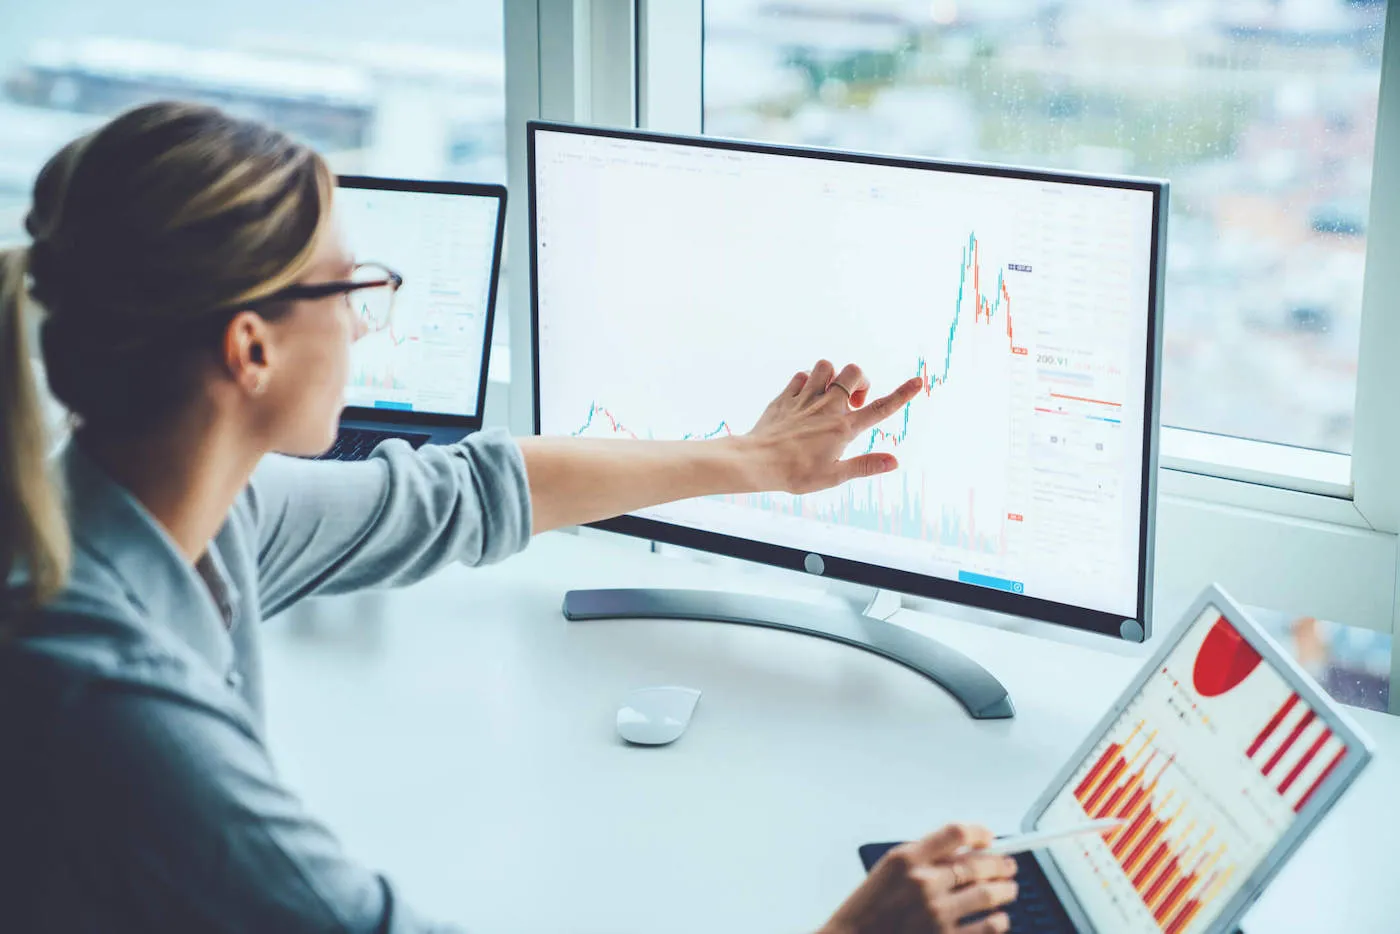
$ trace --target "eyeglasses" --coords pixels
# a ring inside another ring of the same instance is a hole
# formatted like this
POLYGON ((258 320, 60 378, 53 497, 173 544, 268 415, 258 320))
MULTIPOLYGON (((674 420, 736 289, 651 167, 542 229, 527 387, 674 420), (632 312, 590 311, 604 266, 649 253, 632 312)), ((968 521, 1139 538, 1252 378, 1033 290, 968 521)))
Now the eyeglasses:
POLYGON ((320 283, 291 285, 257 301, 257 305, 281 301, 315 299, 343 293, 347 301, 371 331, 378 331, 390 326, 397 293, 404 281, 402 275, 379 263, 362 263, 353 266, 349 280, 320 283))

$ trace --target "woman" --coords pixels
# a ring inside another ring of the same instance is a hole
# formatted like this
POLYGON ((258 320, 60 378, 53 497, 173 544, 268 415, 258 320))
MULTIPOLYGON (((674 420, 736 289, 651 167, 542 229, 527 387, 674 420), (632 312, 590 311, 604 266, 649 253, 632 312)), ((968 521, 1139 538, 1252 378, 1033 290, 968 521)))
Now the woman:
MULTIPOLYGON (((447 448, 383 444, 367 462, 337 464, 268 454, 316 455, 334 440, 351 345, 364 331, 347 298, 358 287, 395 288, 390 276, 365 283, 331 219, 333 177, 317 154, 262 126, 195 105, 157 104, 129 112, 57 153, 35 183, 27 249, 7 252, 0 270, 0 581, 5 581, 0 650, 0 906, 14 930, 426 931, 382 878, 352 863, 276 778, 262 741, 257 622, 306 596, 413 582, 449 562, 488 563, 522 549, 532 534, 690 496, 762 490, 809 491, 895 468, 887 454, 840 460, 848 442, 913 397, 917 381, 867 405, 868 382, 854 365, 837 373, 824 361, 788 382, 747 436, 704 442, 597 442, 481 434, 447 448), (40 342, 50 389, 75 417, 76 429, 50 478, 37 387, 27 355, 26 295, 45 310, 40 342)), ((982 828, 954 826, 899 850, 832 917, 826 931, 1004 931, 1005 915, 957 923, 1014 898, 1013 861, 965 853, 990 840, 982 828)))

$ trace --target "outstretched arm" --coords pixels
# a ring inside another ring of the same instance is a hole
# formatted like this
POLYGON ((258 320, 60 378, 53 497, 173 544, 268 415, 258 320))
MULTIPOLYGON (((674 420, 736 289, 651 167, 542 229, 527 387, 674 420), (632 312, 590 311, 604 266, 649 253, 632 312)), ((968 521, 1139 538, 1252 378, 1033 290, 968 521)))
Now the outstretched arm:
POLYGON ((269 456, 258 469, 238 510, 250 520, 258 543, 259 589, 265 615, 272 616, 305 596, 411 584, 451 562, 485 564, 522 550, 532 533, 599 520, 649 506, 697 496, 762 491, 810 492, 895 468, 893 455, 876 453, 841 459, 852 440, 901 408, 919 389, 913 379, 891 394, 866 405, 870 385, 858 367, 848 365, 834 380, 831 364, 821 360, 811 372, 794 375, 747 435, 710 441, 618 441, 533 437, 515 441, 500 432, 481 432, 456 445, 412 450, 402 442, 383 443, 366 462, 338 463, 269 456))
POLYGON ((870 383, 854 364, 836 374, 831 364, 820 360, 809 373, 798 373, 770 404, 749 434, 704 441, 656 441, 531 437, 519 442, 526 463, 535 532, 599 520, 650 506, 703 495, 776 491, 802 493, 831 487, 848 480, 887 472, 897 466, 892 454, 870 454, 842 460, 842 454, 854 438, 896 412, 916 394, 921 383, 912 379, 889 395, 866 404, 870 383))

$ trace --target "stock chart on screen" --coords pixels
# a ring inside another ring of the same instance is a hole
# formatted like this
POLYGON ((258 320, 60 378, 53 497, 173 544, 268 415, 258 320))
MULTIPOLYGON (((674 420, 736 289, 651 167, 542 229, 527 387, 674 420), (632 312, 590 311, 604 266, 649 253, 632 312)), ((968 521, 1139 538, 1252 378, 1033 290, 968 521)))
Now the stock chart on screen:
POLYGON ((647 518, 1132 616, 1137 594, 1153 208, 1151 192, 540 131, 535 143, 541 430, 588 437, 702 439, 746 432, 792 375, 820 358, 861 365, 879 395, 916 376, 922 389, 911 403, 853 441, 847 453, 890 452, 901 462, 897 472, 802 497, 778 492, 683 501, 638 513, 647 518))
POLYGON ((1191 934, 1205 930, 1292 824, 1347 753, 1347 747, 1215 608, 1208 608, 1122 714, 1105 739, 1040 818, 1047 828, 1090 818, 1118 817, 1127 822, 1104 836, 1053 846, 1052 855, 1098 929, 1147 934, 1191 934))
POLYGON ((341 187, 337 193, 337 210, 348 244, 358 261, 383 263, 405 277, 390 318, 373 314, 369 306, 358 307, 368 333, 353 346, 346 400, 349 405, 468 416, 477 413, 498 206, 494 198, 435 193, 341 187))

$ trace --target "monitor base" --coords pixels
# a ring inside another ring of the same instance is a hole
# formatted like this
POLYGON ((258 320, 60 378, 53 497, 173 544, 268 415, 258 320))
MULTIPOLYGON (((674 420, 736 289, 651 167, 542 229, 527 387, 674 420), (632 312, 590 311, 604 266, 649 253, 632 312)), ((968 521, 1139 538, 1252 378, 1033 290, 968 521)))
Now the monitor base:
POLYGON ((574 590, 565 593, 563 616, 572 621, 608 619, 686 619, 763 626, 825 638, 877 654, 910 668, 944 688, 975 719, 1006 719, 1014 717, 1014 707, 1004 687, 990 672, 963 654, 932 639, 892 623, 860 614, 801 602, 717 591, 642 588, 574 590))
POLYGON ((902 607, 902 596, 897 592, 881 588, 856 584, 836 579, 826 579, 826 594, 844 604, 859 615, 880 620, 887 620, 902 607))

